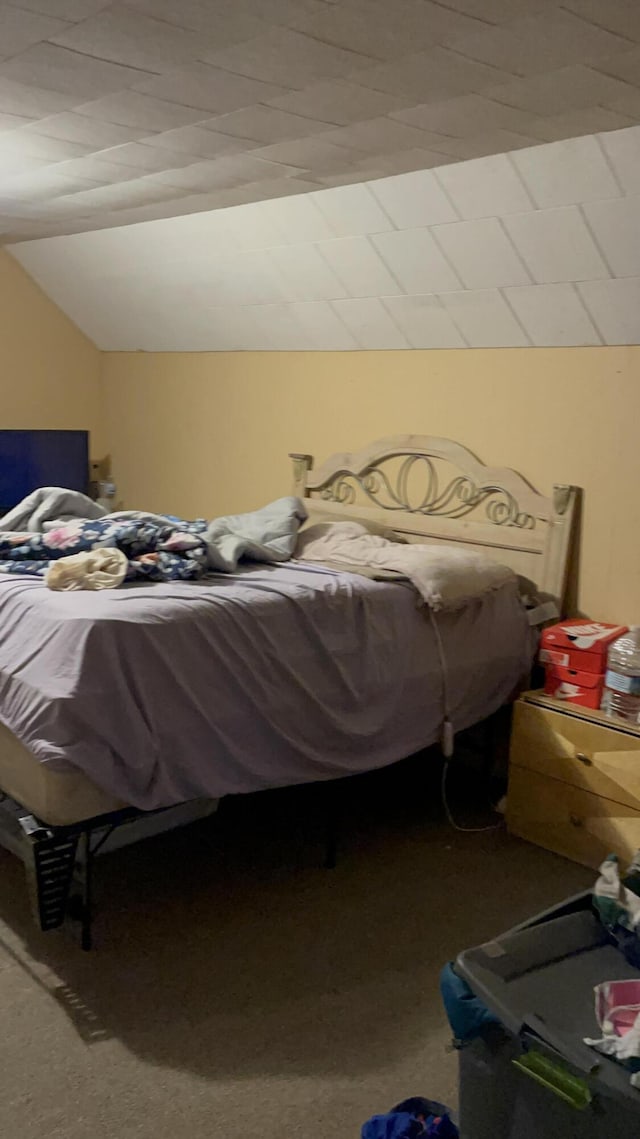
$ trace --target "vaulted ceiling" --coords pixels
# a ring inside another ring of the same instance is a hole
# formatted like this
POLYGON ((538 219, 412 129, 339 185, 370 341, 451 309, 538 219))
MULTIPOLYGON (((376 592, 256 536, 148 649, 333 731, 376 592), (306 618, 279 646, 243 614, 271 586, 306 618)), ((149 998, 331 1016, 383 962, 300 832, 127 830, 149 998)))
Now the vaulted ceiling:
POLYGON ((0 240, 13 242, 182 215, 430 168, 570 137, 614 130, 640 122, 640 3, 636 0, 373 0, 20 0, 0 1, 0 240))

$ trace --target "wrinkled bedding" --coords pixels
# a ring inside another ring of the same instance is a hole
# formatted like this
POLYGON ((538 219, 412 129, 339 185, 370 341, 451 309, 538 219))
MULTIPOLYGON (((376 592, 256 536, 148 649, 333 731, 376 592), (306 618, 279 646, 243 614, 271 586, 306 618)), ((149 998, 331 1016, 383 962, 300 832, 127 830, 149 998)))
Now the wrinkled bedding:
MULTIPOLYGON (((383 766, 438 740, 443 714, 443 680, 433 627, 413 588, 406 583, 377 582, 317 565, 289 563, 275 566, 247 564, 237 572, 195 581, 173 580, 152 585, 133 582, 102 593, 52 593, 38 576, 8 576, 0 581, 0 719, 39 761, 57 770, 78 769, 115 798, 148 810, 189 800, 331 778, 383 766)), ((515 586, 507 584, 455 611, 435 614, 447 663, 453 725, 457 731, 487 716, 505 702, 531 666, 533 651, 530 629, 515 586)))
MULTIPOLYGON (((244 558, 270 563, 290 558, 294 550, 299 528, 307 516, 302 500, 294 497, 281 498, 254 512, 218 518, 209 523, 202 519, 191 521, 139 511, 124 511, 108 514, 84 495, 60 488, 48 487, 37 490, 0 521, 0 574, 15 576, 33 576, 52 580, 50 572, 57 562, 69 558, 77 559, 72 567, 78 588, 88 588, 81 562, 90 560, 85 556, 98 550, 111 549, 119 551, 129 560, 124 580, 170 581, 200 579, 211 569, 222 572, 233 572, 244 558), (56 521, 58 511, 63 516, 56 521)), ((113 583, 116 588, 123 578, 121 574, 113 583)))
POLYGON ((515 574, 507 567, 474 550, 459 546, 431 543, 402 544, 370 531, 361 522, 323 522, 306 529, 299 536, 296 552, 301 560, 363 568, 369 571, 392 571, 404 575, 415 587, 424 601, 433 609, 457 608, 490 590, 516 580, 515 574))

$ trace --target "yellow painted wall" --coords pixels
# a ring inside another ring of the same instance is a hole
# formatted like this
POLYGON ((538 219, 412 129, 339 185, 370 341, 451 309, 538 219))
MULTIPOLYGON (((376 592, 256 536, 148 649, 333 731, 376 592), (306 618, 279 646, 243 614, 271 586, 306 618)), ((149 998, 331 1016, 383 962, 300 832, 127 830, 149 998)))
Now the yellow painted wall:
POLYGON ((601 619, 640 622, 640 451, 637 426, 640 421, 640 346, 597 348, 467 350, 332 353, 104 354, 103 363, 106 427, 114 474, 126 504, 196 516, 251 509, 290 490, 289 451, 309 452, 320 460, 333 451, 355 449, 384 434, 411 433, 447 436, 465 444, 487 463, 515 467, 541 491, 549 494, 553 482, 570 482, 585 488, 577 602, 582 611, 601 619))
POLYGON ((107 443, 102 430, 102 416, 100 385, 100 352, 41 290, 9 254, 0 249, 0 428, 34 429, 90 429, 92 456, 102 457, 107 443))

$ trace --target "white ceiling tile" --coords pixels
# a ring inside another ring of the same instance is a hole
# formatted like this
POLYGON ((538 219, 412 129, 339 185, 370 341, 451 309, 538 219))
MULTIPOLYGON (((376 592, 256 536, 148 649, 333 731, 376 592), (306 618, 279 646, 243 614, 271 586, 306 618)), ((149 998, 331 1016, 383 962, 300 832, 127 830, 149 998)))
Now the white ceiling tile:
MULTIPOLYGON (((257 181, 272 176, 285 175, 289 172, 295 172, 295 168, 288 168, 254 158, 249 153, 196 162, 179 168, 164 171, 154 175, 157 181, 195 191, 204 191, 218 189, 229 189, 247 182, 257 181)), ((175 155, 175 166, 179 166, 178 159, 182 156, 175 155)))
POLYGON ((208 314, 215 337, 216 350, 221 351, 250 350, 263 350, 270 347, 270 343, 264 331, 255 318, 257 307, 248 306, 240 307, 230 305, 208 308, 208 314))
POLYGON ((271 144, 251 151, 255 156, 271 162, 283 163, 304 170, 323 172, 342 172, 351 165, 355 157, 362 157, 361 152, 356 152, 324 142, 322 134, 315 137, 271 144))
POLYGON ((607 344, 640 344, 640 277, 612 280, 585 282, 577 287, 594 321, 607 344))
POLYGON ((287 300, 294 301, 328 300, 347 296, 348 292, 317 251, 318 247, 312 244, 273 247, 268 253, 282 283, 283 292, 287 300))
POLYGON ((460 138, 491 130, 502 129, 525 133, 531 118, 530 113, 475 94, 459 96, 439 102, 431 102, 395 112, 391 116, 421 129, 460 138))
POLYGON ((393 63, 383 64, 355 72, 350 77, 354 83, 380 91, 407 96, 416 102, 426 102, 466 93, 481 92, 488 87, 505 81, 513 75, 512 71, 505 72, 444 48, 438 47, 425 52, 416 53, 393 63))
POLYGON ((245 141, 197 126, 185 126, 143 138, 143 143, 167 152, 165 156, 165 167, 172 164, 172 154, 177 153, 185 153, 195 158, 206 158, 224 154, 231 154, 246 150, 245 141))
POLYGON ((603 5, 602 0, 563 0, 563 7, 586 20, 628 39, 633 39, 640 42, 640 9, 635 0, 607 0, 603 5))
POLYGON ((442 294, 441 301, 470 347, 509 347, 528 346, 530 342, 500 292, 496 289, 483 290, 442 294))
POLYGON ((535 346, 568 346, 601 344, 602 340, 573 286, 567 283, 558 283, 504 289, 504 294, 535 346))
POLYGON ((443 154, 460 160, 465 159, 473 159, 528 147, 539 144, 539 139, 533 136, 524 136, 514 132, 497 129, 496 130, 464 138, 452 139, 443 139, 440 148, 443 154))
POLYGON ((157 99, 131 91, 123 91, 77 106, 76 110, 79 114, 88 118, 142 129, 146 133, 165 131, 198 122, 207 115, 203 110, 157 99))
POLYGON ((139 127, 125 126, 90 118, 72 111, 68 111, 37 120, 30 128, 30 132, 34 132, 41 136, 83 144, 96 151, 138 139, 146 133, 139 127))
POLYGON ((214 36, 216 44, 221 48, 231 44, 254 38, 269 29, 269 25, 256 14, 242 10, 242 6, 235 0, 225 5, 209 0, 180 0, 179 4, 174 0, 126 0, 127 6, 146 15, 202 34, 214 36))
POLYGON ((416 171, 370 182, 369 187, 395 225, 400 229, 439 224, 458 220, 458 215, 453 205, 432 173, 428 171, 416 171))
POLYGON ((172 187, 164 186, 142 177, 114 185, 101 186, 73 194, 73 205, 80 210, 99 208, 112 209, 167 199, 174 199, 180 197, 180 191, 172 187))
POLYGON ((332 302, 332 307, 351 333, 361 349, 374 350, 401 349, 409 348, 410 344, 393 321, 380 300, 376 298, 339 300, 332 302))
POLYGON ((44 90, 34 86, 28 86, 0 77, 0 111, 33 119, 39 119, 67 109, 76 101, 74 97, 56 92, 44 90))
MULTIPOLYGON (((437 44, 446 32, 433 19, 433 11, 444 20, 464 19, 442 7, 438 9, 423 0, 394 0, 394 21, 388 22, 388 11, 384 6, 385 0, 367 0, 367 4, 359 5, 346 3, 326 5, 323 11, 302 16, 296 20, 295 27, 321 40, 381 60, 390 59, 437 44)), ((453 28, 450 22, 447 29, 452 32, 453 28)))
POLYGON ((16 82, 83 98, 94 97, 132 85, 145 76, 143 72, 89 57, 53 44, 43 42, 28 49, 12 59, 0 62, 0 77, 16 82))
POLYGON ((312 84, 299 91, 292 92, 267 100, 272 106, 304 116, 338 125, 343 125, 372 118, 401 108, 405 103, 404 97, 368 89, 360 85, 339 80, 332 80, 312 84))
POLYGON ((600 135, 599 139, 620 183, 627 194, 640 194, 640 126, 633 126, 629 128, 600 135))
POLYGON ((406 293, 415 294, 455 291, 463 287, 460 280, 426 228, 409 230, 396 230, 371 237, 372 243, 393 275, 406 293))
POLYGON ((576 65, 489 88, 483 94, 506 105, 524 110, 536 115, 549 115, 563 112, 569 109, 587 107, 597 104, 608 104, 613 100, 625 97, 633 89, 620 81, 583 65, 576 65))
POLYGON ((403 291, 401 287, 389 272, 379 255, 365 237, 340 238, 320 243, 317 247, 344 286, 348 295, 356 298, 398 294, 403 291))
POLYGON ((558 8, 510 22, 503 27, 488 28, 454 41, 455 51, 513 74, 525 76, 551 70, 591 58, 603 56, 624 50, 628 41, 558 8))
POLYGON ((441 136, 420 130, 405 123, 383 116, 378 118, 327 130, 323 134, 323 141, 361 150, 366 153, 377 154, 415 148, 436 148, 441 136))
POLYGON ((549 283, 573 281, 606 277, 610 275, 577 207, 572 206, 512 215, 504 219, 504 225, 528 267, 534 280, 539 283, 549 283))
POLYGON ((107 6, 112 0, 11 0, 13 6, 73 22, 89 18, 107 6))
POLYGON ((121 3, 110 6, 94 16, 50 38, 57 44, 86 55, 151 72, 160 72, 200 58, 207 42, 193 32, 170 25, 135 12, 121 3))
POLYGON ((158 76, 147 76, 134 86, 137 91, 157 98, 199 108, 211 112, 224 113, 259 102, 265 102, 285 92, 282 87, 229 73, 200 62, 196 62, 158 76))
POLYGON ((620 190, 596 140, 592 136, 555 142, 541 147, 530 148, 516 152, 512 158, 536 205, 541 208, 587 202, 619 196, 620 190))
POLYGON ((305 194, 283 199, 277 198, 264 203, 263 215, 279 234, 278 244, 293 244, 305 242, 315 242, 332 238, 335 235, 312 195, 305 194))
POLYGON ((257 326, 262 332, 264 339, 264 350, 285 351, 302 351, 314 349, 313 339, 306 330, 296 318, 291 305, 283 304, 268 304, 258 306, 253 309, 251 315, 257 326))
POLYGON ((50 199, 96 187, 98 183, 89 179, 75 178, 58 173, 62 166, 41 168, 19 176, 9 177, 4 177, 2 181, 2 197, 13 197, 22 203, 41 201, 45 203, 50 199))
POLYGON ((288 306, 298 324, 300 325, 314 350, 338 351, 351 350, 359 347, 358 342, 334 310, 328 303, 320 301, 292 303, 288 306))
POLYGON ((526 210, 532 208, 532 202, 514 168, 505 155, 496 155, 440 168, 437 176, 462 218, 469 219, 508 214, 526 210))
POLYGON ((539 139, 551 142, 603 131, 616 131, 632 124, 632 118, 606 108, 594 106, 594 107, 570 110, 561 114, 531 120, 531 133, 539 139))
MULTIPOLYGON (((155 146, 155 135, 150 142, 133 142, 124 144, 101 151, 98 157, 108 162, 125 167, 129 167, 154 173, 161 172, 174 167, 186 166, 197 161, 198 156, 185 154, 177 151, 168 152, 165 148, 155 146)), ((123 171, 123 177, 127 176, 123 171)))
POLYGON ((212 257, 208 276, 204 275, 197 287, 203 304, 235 304, 244 305, 282 302, 285 298, 281 278, 268 252, 262 249, 212 257))
POLYGON ((431 295, 413 295, 404 297, 386 297, 383 302, 397 326, 406 337, 413 349, 466 348, 465 341, 438 297, 431 295))
POLYGON ((300 138, 309 135, 319 133, 330 128, 331 124, 307 118, 269 106, 256 104, 230 113, 206 120, 201 125, 209 129, 244 140, 266 143, 272 143, 300 138))
POLYGON ((367 186, 362 184, 344 186, 316 192, 310 195, 333 232, 333 236, 344 237, 383 232, 392 228, 392 223, 367 186))
POLYGON ((0 137, 0 152, 5 156, 31 156, 53 164, 69 158, 79 157, 88 153, 91 148, 86 145, 43 136, 38 133, 38 124, 34 124, 32 128, 24 128, 10 132, 4 132, 0 137))
POLYGON ((618 113, 628 115, 636 122, 640 117, 640 89, 627 86, 625 94, 618 98, 606 100, 607 107, 618 113))
POLYGON ((316 40, 308 36, 283 28, 275 28, 255 39, 222 50, 204 51, 200 57, 214 66, 231 72, 269 83, 281 83, 286 76, 286 86, 294 88, 302 88, 317 80, 331 78, 339 78, 359 67, 366 66, 368 58, 316 40))
POLYGON ((138 177, 140 173, 140 168, 128 167, 105 160, 101 157, 88 156, 63 162, 56 166, 56 173, 66 177, 87 179, 93 182, 103 184, 120 182, 138 177))
POLYGON ((499 223, 495 218, 460 222, 434 227, 432 233, 467 289, 487 289, 509 285, 529 284, 531 280, 529 274, 499 223))
POLYGON ((593 233, 615 277, 640 275, 640 195, 621 199, 589 203, 584 206, 584 212, 593 233))
POLYGON ((538 12, 547 10, 556 4, 557 0, 443 0, 446 6, 469 15, 493 24, 503 24, 538 12))
POLYGON ((16 55, 42 40, 50 39, 70 26, 65 21, 16 7, 12 4, 3 4, 0 8, 0 51, 3 56, 11 56, 16 55))
POLYGON ((26 117, 5 113, 0 111, 0 131, 9 130, 14 130, 21 126, 29 125, 34 121, 26 117))
POLYGON ((620 53, 604 58, 600 58, 593 62, 593 67, 605 75, 611 76, 633 86, 638 86, 640 74, 640 47, 634 47, 629 51, 620 53))
POLYGON ((370 181, 389 175, 397 175, 416 172, 426 172, 432 168, 441 166, 443 162, 454 162, 458 160, 430 150, 419 148, 412 148, 387 154, 370 155, 354 164, 356 168, 362 168, 364 172, 363 177, 370 181), (377 168, 374 172, 370 171, 373 165, 377 168))

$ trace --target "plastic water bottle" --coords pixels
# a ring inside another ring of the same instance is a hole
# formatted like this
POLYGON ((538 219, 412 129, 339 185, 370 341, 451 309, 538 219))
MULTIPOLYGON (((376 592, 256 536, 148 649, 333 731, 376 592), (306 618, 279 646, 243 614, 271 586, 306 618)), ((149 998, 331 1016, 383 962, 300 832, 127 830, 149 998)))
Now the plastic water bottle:
POLYGON ((628 632, 620 637, 609 647, 604 691, 601 706, 607 715, 640 724, 640 624, 630 627, 628 632))

